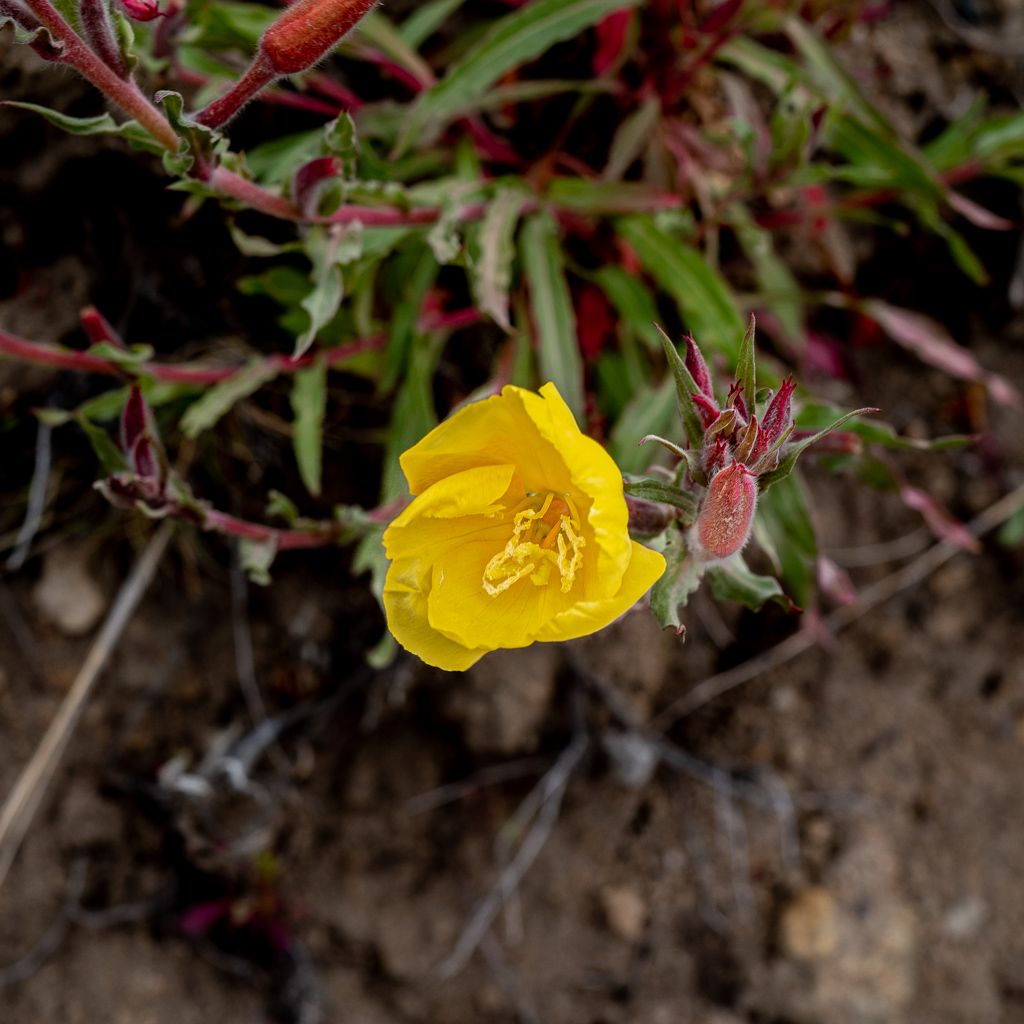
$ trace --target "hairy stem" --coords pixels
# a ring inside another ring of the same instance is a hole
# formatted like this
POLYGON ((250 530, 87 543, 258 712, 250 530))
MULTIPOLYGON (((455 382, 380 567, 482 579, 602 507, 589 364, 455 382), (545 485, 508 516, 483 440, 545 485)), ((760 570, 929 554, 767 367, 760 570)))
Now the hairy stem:
POLYGON ((99 90, 119 105, 171 152, 177 151, 179 139, 166 119, 145 96, 132 78, 122 79, 95 54, 65 20, 50 0, 26 0, 27 5, 55 40, 63 44, 62 61, 72 65, 99 90))
POLYGON ((220 127, 232 119, 242 107, 279 76, 261 50, 250 66, 238 81, 224 95, 213 101, 195 115, 193 120, 212 128, 220 127))

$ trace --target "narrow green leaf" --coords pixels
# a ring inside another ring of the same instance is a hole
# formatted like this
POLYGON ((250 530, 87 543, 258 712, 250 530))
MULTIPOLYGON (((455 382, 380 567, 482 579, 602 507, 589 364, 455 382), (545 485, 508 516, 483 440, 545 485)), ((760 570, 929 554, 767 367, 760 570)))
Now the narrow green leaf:
MULTIPOLYGON (((876 420, 854 421, 847 424, 847 429, 857 435, 867 444, 879 444, 887 448, 897 450, 951 450, 969 446, 976 439, 971 435, 948 435, 930 440, 911 438, 899 436, 890 424, 876 420)), ((837 415, 838 410, 830 406, 808 403, 800 411, 796 418, 797 429, 819 429, 830 425, 837 415)))
POLYGON ((609 438, 609 451, 622 471, 629 473, 641 472, 655 461, 651 452, 640 447, 643 440, 651 436, 671 433, 674 425, 678 431, 673 379, 667 378, 656 388, 644 384, 627 403, 615 424, 609 438))
POLYGON ((577 340, 575 315, 563 267, 563 259, 556 223, 548 213, 539 213, 526 220, 520 235, 520 245, 525 275, 529 284, 532 313, 538 336, 538 358, 541 377, 554 383, 578 422, 582 422, 584 408, 583 365, 577 340))
POLYGON ((741 343, 737 365, 736 381, 742 385, 742 394, 748 416, 753 415, 756 410, 756 390, 755 343, 756 329, 755 318, 751 313, 749 325, 741 343))
POLYGON ((121 136, 137 150, 159 155, 167 150, 136 121, 128 121, 118 125, 108 113, 90 117, 78 118, 32 103, 16 101, 0 101, 0 105, 23 109, 37 113, 57 127, 73 135, 84 135, 105 134, 121 136))
POLYGON ((807 499, 799 474, 794 473, 762 495, 757 505, 757 517, 770 538, 780 573, 788 591, 801 607, 807 603, 816 574, 817 544, 814 528, 810 516, 807 499))
POLYGON ((726 561, 708 569, 707 574, 715 599, 734 601, 744 605, 753 611, 759 611, 768 600, 773 599, 790 611, 794 608, 793 604, 783 592, 778 580, 772 577, 755 574, 747 566, 740 554, 736 554, 726 561))
POLYGON ((759 489, 763 492, 774 483, 784 480, 792 471, 800 454, 816 441, 823 437, 858 415, 876 411, 872 408, 862 408, 848 413, 813 435, 800 441, 787 443, 782 449, 782 457, 778 467, 774 470, 759 477, 758 481, 759 489))
POLYGON ((698 588, 703 574, 703 565, 695 560, 687 550, 685 537, 681 529, 673 525, 668 528, 663 554, 666 560, 666 571, 652 587, 650 601, 651 609, 663 627, 675 629, 677 633, 682 631, 679 609, 687 603, 689 595, 698 588))
POLYGON ((109 475, 127 470, 129 467, 125 456, 104 429, 93 423, 83 416, 77 414, 75 418, 86 434, 91 446, 99 461, 105 474, 109 475))
POLYGON ((595 215, 613 214, 648 213, 678 207, 678 198, 645 182, 597 181, 580 178, 559 177, 551 179, 545 196, 551 203, 562 208, 595 215))
POLYGON ((315 496, 321 492, 323 422, 327 403, 327 363, 321 358, 317 358, 312 365, 295 373, 290 397, 294 418, 293 445, 301 477, 308 491, 315 496))
POLYGON ((472 265, 471 274, 478 307, 508 332, 512 329, 509 317, 509 292, 512 276, 512 265, 515 254, 514 233, 525 198, 520 190, 509 188, 499 188, 493 201, 489 205, 478 234, 479 256, 472 265))
POLYGON ((378 9, 368 12, 359 23, 356 32, 372 45, 382 51, 426 87, 431 86, 435 80, 434 73, 427 63, 405 39, 401 33, 387 17, 378 9))
POLYGON ((657 478, 646 478, 624 482, 624 489, 626 493, 639 499, 670 504, 682 512, 681 522, 685 525, 690 525, 696 520, 699 510, 699 501, 693 494, 657 478))
POLYGON ((193 438, 216 423, 235 403, 258 390, 263 384, 277 376, 279 371, 276 365, 262 358, 254 358, 249 364, 231 377, 213 386, 188 408, 181 420, 182 429, 186 437, 193 438))
POLYGON ((620 316, 652 352, 660 352, 662 345, 661 337, 654 323, 658 318, 658 311, 649 290, 642 281, 628 273, 621 266, 607 264, 594 273, 593 278, 615 307, 620 316))
POLYGON ((704 437, 704 429, 691 396, 700 391, 677 348, 660 327, 656 327, 662 337, 663 347, 675 385, 678 411, 683 423, 684 429, 691 448, 698 451, 701 447, 704 437))
POLYGON ((664 231, 650 217, 634 216, 620 219, 617 223, 617 231, 634 248, 644 265, 663 289, 675 299, 687 324, 701 345, 722 351, 734 365, 737 358, 745 326, 725 279, 707 265, 698 251, 664 231))
POLYGON ((431 0, 413 11, 398 29, 398 33, 408 46, 417 50, 463 4, 466 0, 431 0))
POLYGON ((604 182, 617 182, 621 180, 635 160, 639 158, 648 146, 661 112, 660 100, 655 92, 634 111, 621 121, 613 136, 606 165, 601 175, 604 182))
POLYGON ((535 0, 500 19, 467 54, 451 66, 445 78, 420 98, 405 134, 406 139, 413 138, 419 124, 430 119, 447 117, 462 107, 465 103, 482 94, 509 71, 539 56, 556 43, 576 36, 614 10, 635 5, 636 0, 535 0))

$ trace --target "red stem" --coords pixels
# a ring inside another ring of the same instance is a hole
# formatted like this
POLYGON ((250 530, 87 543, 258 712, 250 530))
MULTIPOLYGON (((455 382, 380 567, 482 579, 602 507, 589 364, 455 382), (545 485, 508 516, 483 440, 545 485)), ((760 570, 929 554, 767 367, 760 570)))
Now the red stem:
POLYGON ((262 90, 279 76, 263 52, 259 50, 253 62, 245 72, 224 95, 213 101, 195 115, 194 120, 209 127, 217 128, 228 122, 251 100, 262 90))
MULTIPOLYGON (((108 360, 65 347, 27 341, 0 330, 0 354, 30 362, 83 372, 89 372, 122 378, 128 376, 120 366, 108 360)), ((229 379, 241 371, 242 367, 205 367, 186 364, 167 364, 148 362, 139 365, 138 373, 165 382, 210 385, 229 379)), ((383 347, 386 341, 384 334, 361 339, 318 353, 310 353, 298 358, 276 355, 265 358, 267 365, 274 366, 280 373, 291 373, 310 365, 318 355, 324 356, 330 367, 360 353, 383 347)))
POLYGON ((95 55, 65 20, 50 0, 26 0, 27 5, 55 39, 64 44, 60 60, 73 66, 98 89, 119 105, 171 152, 176 152, 179 144, 178 137, 166 119, 144 95, 132 78, 122 79, 95 55))

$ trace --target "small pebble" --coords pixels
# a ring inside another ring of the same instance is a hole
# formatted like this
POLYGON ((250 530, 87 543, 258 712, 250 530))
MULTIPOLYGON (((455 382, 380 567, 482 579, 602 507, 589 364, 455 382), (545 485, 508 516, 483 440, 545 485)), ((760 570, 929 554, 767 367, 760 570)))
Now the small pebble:
POLYGON ((970 897, 950 908, 944 916, 942 923, 943 932, 951 938, 959 940, 967 940, 973 938, 980 932, 988 917, 988 909, 985 901, 977 897, 970 897))
POLYGON ((647 916, 647 908, 642 898, 634 888, 628 885, 621 886, 606 886, 599 893, 600 903, 608 929, 618 937, 630 942, 636 942, 642 936, 647 916))
POLYGON ((780 939, 783 950, 792 958, 800 960, 812 960, 828 958, 838 946, 839 935, 837 907, 834 898, 824 887, 810 886, 799 892, 783 911, 780 921, 780 939))
POLYGON ((60 631, 69 636, 79 636, 90 632, 99 621, 106 607, 105 597, 87 569, 85 559, 79 551, 69 547, 53 549, 45 558, 42 575, 32 592, 33 599, 40 614, 55 625, 60 631))

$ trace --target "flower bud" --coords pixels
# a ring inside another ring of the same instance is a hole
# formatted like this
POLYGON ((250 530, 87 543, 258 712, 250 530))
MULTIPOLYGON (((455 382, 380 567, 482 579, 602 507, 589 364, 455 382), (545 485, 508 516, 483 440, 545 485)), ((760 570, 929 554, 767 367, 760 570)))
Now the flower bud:
POLYGON ((705 430, 720 417, 720 412, 716 404, 713 399, 710 400, 701 393, 695 392, 690 396, 698 415, 705 430))
POLYGON ((121 5, 127 15, 134 20, 142 22, 148 22, 160 16, 163 12, 161 12, 157 0, 120 0, 121 5))
POLYGON ((796 387, 792 375, 781 384, 778 391, 772 399, 765 413, 762 428, 770 445, 783 435, 792 423, 791 403, 792 395, 796 387))
POLYGON ((734 463, 721 471, 712 479, 696 524, 697 536, 703 548, 714 558, 727 558, 741 550, 748 540, 752 527, 757 497, 757 478, 741 463, 734 463))
POLYGON ((375 5, 376 0, 296 0, 264 33, 260 42, 260 49, 277 75, 294 74, 308 69, 324 57, 375 5))
POLYGON ((685 358, 685 364, 699 390, 714 404, 714 396, 710 374, 703 356, 690 333, 685 340, 687 348, 685 358))

